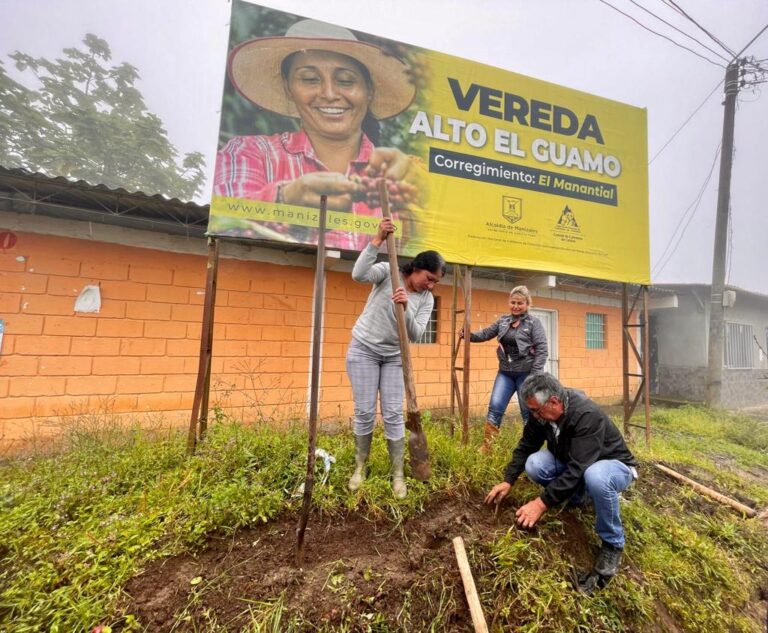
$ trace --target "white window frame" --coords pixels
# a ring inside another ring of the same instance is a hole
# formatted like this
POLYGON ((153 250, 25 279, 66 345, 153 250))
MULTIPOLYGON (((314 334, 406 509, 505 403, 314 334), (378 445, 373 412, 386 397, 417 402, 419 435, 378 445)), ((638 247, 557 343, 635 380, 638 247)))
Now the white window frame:
POLYGON ((752 324, 742 323, 730 321, 726 321, 724 325, 724 344, 723 351, 724 355, 723 366, 730 369, 751 369, 755 367, 755 356, 753 348, 754 330, 752 324))

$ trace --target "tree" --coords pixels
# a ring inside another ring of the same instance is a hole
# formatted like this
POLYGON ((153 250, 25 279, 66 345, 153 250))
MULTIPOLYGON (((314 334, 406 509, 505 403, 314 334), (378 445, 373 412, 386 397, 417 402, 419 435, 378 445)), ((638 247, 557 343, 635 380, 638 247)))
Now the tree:
POLYGON ((7 167, 21 167, 51 175, 84 180, 93 184, 191 200, 203 186, 205 161, 202 152, 191 152, 179 159, 178 151, 168 139, 160 118, 148 110, 141 93, 135 86, 140 74, 137 68, 127 63, 109 66, 112 57, 108 42, 88 33, 83 40, 84 48, 64 48, 62 57, 53 61, 43 58, 35 58, 18 51, 9 55, 18 70, 35 76, 36 89, 26 87, 8 77, 0 61, 0 163, 7 167))

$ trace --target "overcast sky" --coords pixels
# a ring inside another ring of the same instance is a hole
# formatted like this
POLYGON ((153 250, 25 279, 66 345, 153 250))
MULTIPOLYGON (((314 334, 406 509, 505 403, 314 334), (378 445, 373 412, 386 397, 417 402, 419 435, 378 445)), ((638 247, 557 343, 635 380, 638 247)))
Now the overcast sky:
MULTIPOLYGON (((725 70, 644 29, 599 0, 314 0, 264 0, 261 4, 484 63, 640 107, 648 110, 648 149, 651 160, 703 101, 703 106, 649 166, 652 282, 710 283, 719 167, 719 158, 706 185, 722 133, 722 89, 705 99, 723 78, 725 70), (692 206, 705 188, 695 212, 692 206)), ((230 7, 225 0, 0 0, 0 49, 8 73, 14 73, 6 54, 19 50, 35 56, 53 56, 78 43, 89 31, 110 42, 114 64, 126 61, 138 67, 141 77, 139 85, 149 108, 162 118, 171 141, 183 153, 202 150, 212 171, 217 140, 230 7)), ((759 91, 765 84, 740 92, 737 111, 731 205, 732 220, 727 283, 768 295, 766 184, 768 172, 768 97, 759 91)), ((768 0, 678 0, 676 4, 732 50, 739 51, 768 23, 768 0)), ((728 54, 702 31, 663 0, 605 0, 650 28, 724 65, 723 60, 639 8, 643 6, 722 55, 728 54)), ((744 52, 768 63, 768 30, 744 52)), ((199 203, 210 201, 208 186, 199 203)))

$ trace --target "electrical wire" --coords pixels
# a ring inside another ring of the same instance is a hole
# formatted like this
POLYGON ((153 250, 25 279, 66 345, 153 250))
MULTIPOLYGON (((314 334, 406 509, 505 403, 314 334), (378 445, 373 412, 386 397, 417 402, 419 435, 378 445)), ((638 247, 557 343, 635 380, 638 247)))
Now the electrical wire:
MULTIPOLYGON (((630 2, 666 25, 670 27, 684 36, 695 42, 707 50, 719 57, 727 63, 731 60, 717 51, 711 48, 696 38, 677 27, 634 0, 628 0, 630 2)), ((728 54, 732 54, 730 50, 728 54)))
POLYGON ((724 79, 718 82, 718 83, 699 105, 688 117, 673 134, 668 140, 656 153, 649 161, 648 165, 650 166, 654 161, 674 139, 678 134, 697 113, 724 82, 724 79))
POLYGON ((756 95, 754 99, 746 99, 741 96, 738 97, 738 99, 737 103, 741 104, 744 103, 753 103, 759 100, 762 95, 762 92, 758 89, 751 92, 756 95))
POLYGON ((686 12, 673 0, 664 0, 665 4, 672 7, 678 12, 685 17, 701 30, 726 51, 730 55, 734 58, 738 57, 738 54, 734 54, 733 50, 727 46, 719 39, 701 25, 691 16, 686 12))
POLYGON ((768 29, 768 23, 752 38, 748 44, 743 47, 739 53, 735 54, 733 59, 735 60, 737 58, 768 29))
POLYGON ((681 217, 671 235, 670 239, 652 271, 653 276, 659 276, 669 262, 676 251, 688 227, 695 216, 706 189, 712 176, 718 157, 720 154, 721 144, 718 144, 710 170, 695 200, 688 207, 681 217), (684 221, 687 223, 682 228, 675 244, 671 251, 669 250, 674 240, 684 221), (693 211, 688 215, 692 208, 693 211))
POLYGON ((700 58, 712 64, 722 68, 727 68, 723 64, 716 62, 686 46, 683 45, 671 38, 655 31, 640 22, 632 16, 619 9, 605 0, 597 0, 600 2, 611 8, 626 17, 640 26, 644 29, 672 43, 677 46, 690 52, 700 58))

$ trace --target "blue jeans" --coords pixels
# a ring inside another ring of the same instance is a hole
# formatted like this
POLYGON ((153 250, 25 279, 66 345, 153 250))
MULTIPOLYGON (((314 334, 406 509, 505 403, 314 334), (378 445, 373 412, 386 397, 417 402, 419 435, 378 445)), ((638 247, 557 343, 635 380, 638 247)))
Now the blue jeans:
MULTIPOLYGON (((597 533, 602 540, 616 547, 623 548, 625 540, 620 514, 619 493, 628 487, 634 480, 634 475, 628 466, 617 460, 599 460, 586 469, 584 476, 585 490, 592 500, 595 509, 596 519, 595 528, 597 533)), ((525 470, 529 478, 543 486, 547 485, 565 471, 566 465, 559 461, 546 448, 529 456, 526 462, 525 470)))
POLYGON ((491 395, 487 416, 487 421, 499 428, 508 405, 513 395, 517 392, 522 419, 524 424, 527 424, 529 417, 529 411, 525 404, 519 397, 519 390, 524 380, 528 377, 530 372, 519 373, 498 371, 491 395))

